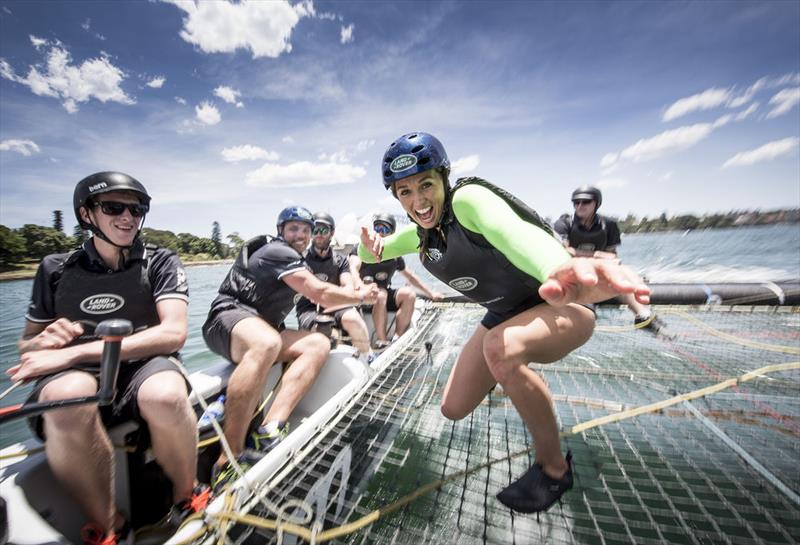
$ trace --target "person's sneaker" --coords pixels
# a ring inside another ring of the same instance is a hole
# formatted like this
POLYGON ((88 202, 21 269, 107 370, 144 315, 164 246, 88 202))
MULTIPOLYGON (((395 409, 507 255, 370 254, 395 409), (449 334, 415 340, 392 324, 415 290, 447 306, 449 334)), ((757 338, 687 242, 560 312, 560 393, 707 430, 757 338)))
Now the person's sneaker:
POLYGON ((245 444, 245 449, 262 456, 269 452, 279 444, 289 434, 289 426, 287 422, 275 421, 271 421, 264 425, 260 426, 248 435, 245 444))
POLYGON ((378 350, 382 350, 386 348, 392 344, 392 341, 386 340, 379 340, 375 342, 375 349, 378 350))
POLYGON ((211 490, 208 485, 200 484, 193 489, 191 497, 174 504, 164 518, 154 525, 141 528, 136 532, 136 543, 140 545, 161 544, 169 539, 191 515, 204 511, 211 499, 211 490))
POLYGON ((106 534, 105 530, 95 523, 87 523, 82 528, 80 534, 83 545, 117 545, 120 543, 118 534, 114 532, 110 534, 106 534))
POLYGON ((634 324, 635 328, 647 329, 657 335, 660 335, 667 338, 671 338, 673 337, 667 329, 666 324, 656 315, 654 314, 647 317, 635 317, 634 324))
POLYGON ((515 481, 501 491, 496 496, 501 503, 513 510, 523 513, 538 513, 546 510, 573 486, 572 463, 572 455, 569 451, 566 456, 568 468, 565 474, 559 479, 554 479, 546 474, 540 464, 536 463, 519 479, 515 481))
MULTIPOLYGON (((212 493, 214 497, 218 496, 222 493, 229 483, 236 481, 239 476, 232 463, 228 462, 222 466, 215 466, 212 471, 211 483, 212 493)), ((250 455, 243 453, 237 458, 237 462, 244 474, 253 466, 257 463, 259 459, 250 455)))

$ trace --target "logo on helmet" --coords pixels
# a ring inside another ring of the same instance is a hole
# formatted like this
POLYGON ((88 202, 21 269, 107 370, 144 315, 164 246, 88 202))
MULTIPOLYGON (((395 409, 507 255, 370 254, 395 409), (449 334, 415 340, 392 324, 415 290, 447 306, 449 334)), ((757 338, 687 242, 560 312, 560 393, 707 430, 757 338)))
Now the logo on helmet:
POLYGON ((91 193, 104 188, 108 187, 108 184, 105 182, 100 182, 100 183, 89 186, 88 190, 91 193))
POLYGON ((461 277, 453 280, 448 283, 452 288, 460 292, 469 291, 477 287, 478 283, 476 279, 472 277, 461 277))
POLYGON ((407 170, 411 168, 417 164, 417 159, 414 155, 406 154, 399 156, 392 161, 389 167, 391 171, 395 173, 400 172, 407 170))
POLYGON ((123 307, 126 301, 121 297, 115 294, 98 294, 85 298, 80 304, 80 309, 89 314, 106 314, 111 313, 123 307))

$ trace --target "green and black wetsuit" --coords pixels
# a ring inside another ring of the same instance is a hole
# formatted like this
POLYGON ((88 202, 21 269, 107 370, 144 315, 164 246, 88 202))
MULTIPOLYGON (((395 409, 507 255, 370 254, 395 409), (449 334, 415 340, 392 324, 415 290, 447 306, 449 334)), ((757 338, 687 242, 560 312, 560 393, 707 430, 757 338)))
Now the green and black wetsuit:
MULTIPOLYGON (((383 260, 424 250, 421 256, 423 266, 434 276, 488 310, 481 324, 490 328, 523 311, 543 302, 537 290, 553 270, 569 259, 569 255, 542 220, 522 202, 503 190, 479 178, 460 179, 449 194, 442 220, 436 229, 424 230, 413 224, 384 239, 383 260)), ((373 263, 376 259, 364 248, 359 245, 359 256, 364 262, 373 263)))

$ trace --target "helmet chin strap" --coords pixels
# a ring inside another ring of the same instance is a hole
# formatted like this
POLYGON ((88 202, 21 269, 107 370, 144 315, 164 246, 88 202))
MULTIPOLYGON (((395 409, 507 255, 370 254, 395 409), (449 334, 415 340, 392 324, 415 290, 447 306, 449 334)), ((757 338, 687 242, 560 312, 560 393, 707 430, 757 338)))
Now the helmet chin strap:
POLYGON ((89 228, 94 235, 115 247, 120 249, 118 261, 118 266, 120 269, 124 268, 125 262, 125 256, 124 251, 132 248, 139 238, 144 222, 145 216, 144 215, 137 231, 130 245, 121 245, 114 242, 96 225, 92 221, 90 216, 88 223, 90 227, 89 228))

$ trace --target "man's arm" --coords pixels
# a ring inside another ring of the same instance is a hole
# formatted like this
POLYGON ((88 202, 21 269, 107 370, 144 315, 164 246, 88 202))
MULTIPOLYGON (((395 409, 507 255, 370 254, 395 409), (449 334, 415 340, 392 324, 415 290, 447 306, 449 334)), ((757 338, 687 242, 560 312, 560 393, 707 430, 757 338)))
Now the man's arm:
POLYGON ((348 258, 352 279, 354 289, 359 290, 363 288, 364 284, 361 278, 360 272, 362 264, 361 260, 356 254, 352 254, 348 256, 348 258))
POLYGON ((443 299, 443 295, 440 293, 432 290, 423 282, 413 272, 408 269, 404 269, 399 271, 405 278, 408 282, 410 284, 422 292, 429 298, 434 301, 443 299))
POLYGON ((338 286, 329 282, 325 282, 319 279, 306 269, 300 269, 285 275, 280 278, 296 292, 304 296, 313 302, 327 308, 365 303, 373 304, 377 296, 377 287, 371 286, 365 290, 357 291, 348 286, 338 286))
MULTIPOLYGON (((182 299, 169 298, 156 302, 156 309, 160 319, 160 323, 123 339, 121 347, 121 360, 125 361, 141 359, 158 355, 170 354, 179 350, 185 342, 188 332, 188 302, 182 299)), ((66 369, 80 363, 99 363, 104 343, 101 339, 83 344, 61 348, 28 350, 21 355, 20 363, 7 371, 13 381, 24 380, 66 369)), ((42 343, 36 338, 45 335, 46 327, 29 341, 33 343, 42 343)), ((30 328, 26 325, 25 332, 34 331, 41 325, 32 324, 30 328)), ((70 324, 76 323, 61 319, 70 324)))

